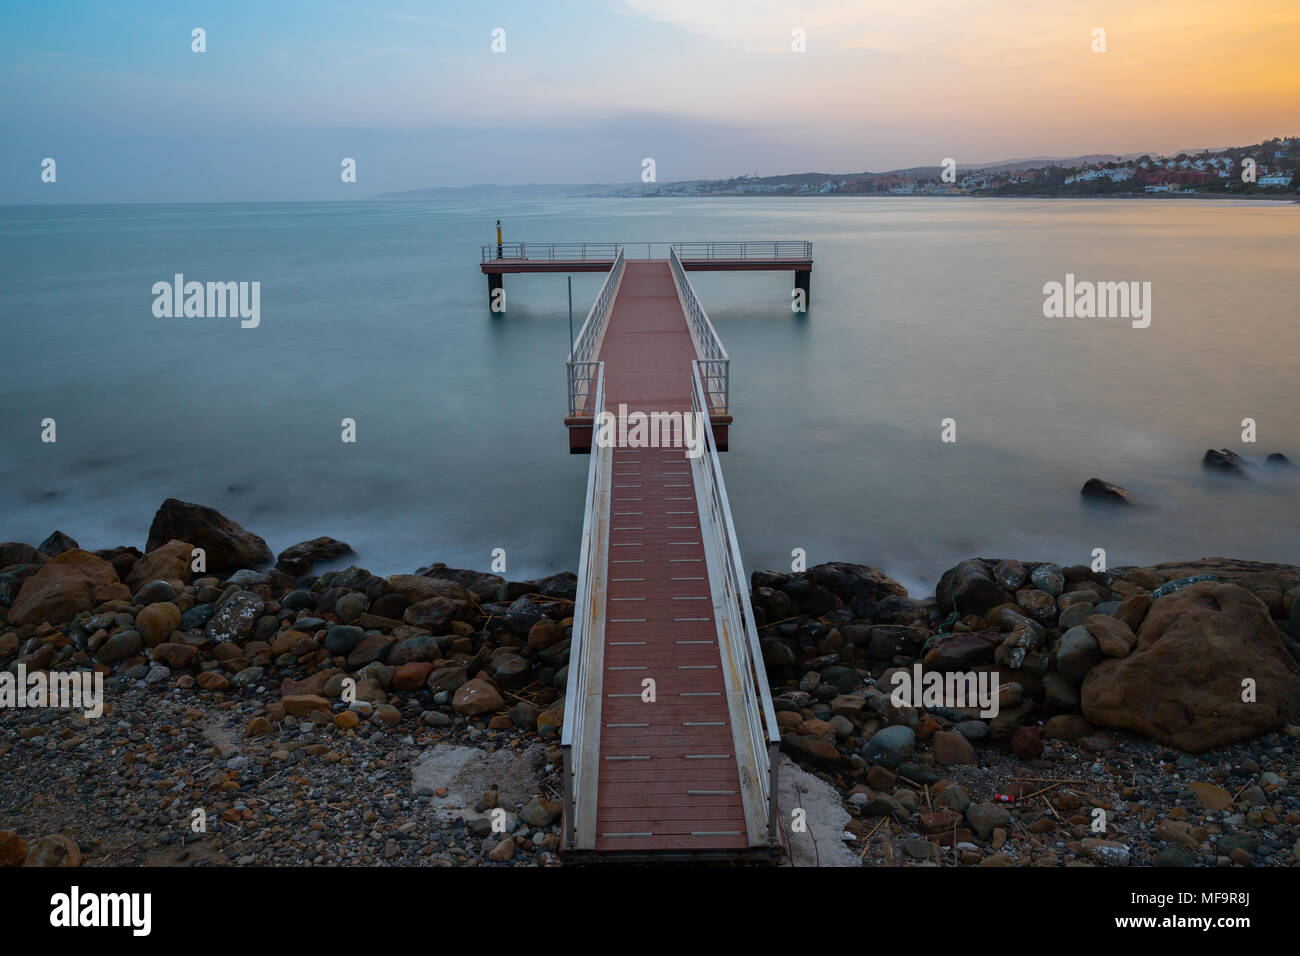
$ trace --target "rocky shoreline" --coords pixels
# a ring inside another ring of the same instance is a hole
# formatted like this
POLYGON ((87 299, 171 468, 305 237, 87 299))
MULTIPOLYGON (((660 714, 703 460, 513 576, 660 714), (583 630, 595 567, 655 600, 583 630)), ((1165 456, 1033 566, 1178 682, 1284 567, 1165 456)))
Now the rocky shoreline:
MULTIPOLYGON (((157 512, 143 552, 129 546, 90 553, 57 531, 39 545, 0 543, 0 673, 102 674, 106 696, 102 718, 46 706, 8 709, 0 726, 0 865, 558 865, 561 782, 559 746, 575 575, 520 582, 438 564, 381 578, 355 565, 319 573, 318 566, 355 557, 344 542, 318 537, 273 556, 263 540, 214 510, 168 498, 157 512)), ((1295 865, 1300 851, 1300 568, 1221 559, 1111 570, 972 558, 943 574, 932 597, 914 600, 898 583, 867 566, 833 563, 794 573, 754 571, 751 595, 786 756, 835 789, 838 854, 875 865, 1295 865), (943 701, 900 706, 890 697, 896 673, 997 678, 996 715, 943 701)), ((792 845, 811 836, 788 831, 792 845)))

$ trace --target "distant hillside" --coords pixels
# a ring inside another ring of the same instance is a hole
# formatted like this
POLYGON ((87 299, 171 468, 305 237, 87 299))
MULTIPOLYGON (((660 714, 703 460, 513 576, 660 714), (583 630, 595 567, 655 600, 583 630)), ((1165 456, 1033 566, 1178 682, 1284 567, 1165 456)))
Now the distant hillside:
POLYGON ((986 163, 957 163, 959 183, 941 179, 943 168, 938 164, 880 171, 829 173, 816 171, 765 176, 744 175, 721 179, 680 180, 665 183, 481 185, 458 187, 440 187, 381 193, 372 199, 395 201, 446 200, 513 200, 606 197, 618 198, 762 195, 786 196, 886 193, 895 194, 1082 194, 1138 192, 1235 191, 1253 193, 1257 189, 1232 182, 1227 173, 1228 159, 1237 169, 1244 158, 1258 155, 1259 173, 1286 174, 1295 167, 1294 139, 1274 139, 1250 146, 1178 152, 1158 162, 1156 152, 1098 153, 1064 157, 1039 156, 986 163), (1194 159, 1169 160, 1174 157, 1199 157, 1194 159))

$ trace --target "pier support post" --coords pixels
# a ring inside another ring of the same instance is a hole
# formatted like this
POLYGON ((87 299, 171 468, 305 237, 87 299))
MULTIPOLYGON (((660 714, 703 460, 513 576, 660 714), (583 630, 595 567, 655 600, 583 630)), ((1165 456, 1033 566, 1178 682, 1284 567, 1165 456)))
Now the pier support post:
POLYGON ((801 270, 794 273, 796 289, 803 291, 805 305, 811 304, 811 270, 801 270))
POLYGON ((488 273, 489 310, 493 308, 496 290, 504 290, 504 275, 501 273, 488 273))

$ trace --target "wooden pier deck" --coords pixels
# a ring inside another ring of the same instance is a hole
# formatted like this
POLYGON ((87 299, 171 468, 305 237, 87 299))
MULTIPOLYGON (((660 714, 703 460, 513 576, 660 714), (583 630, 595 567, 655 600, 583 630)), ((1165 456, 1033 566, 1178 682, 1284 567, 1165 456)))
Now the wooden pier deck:
POLYGON ((781 851, 774 756, 780 741, 719 460, 730 421, 729 358, 685 274, 687 266, 674 245, 665 259, 628 260, 620 245, 567 363, 570 435, 585 428, 591 457, 562 735, 565 793, 563 850, 569 860, 626 861, 776 859, 781 851), (692 447, 593 441, 599 412, 617 418, 622 412, 690 418, 697 441, 692 447))

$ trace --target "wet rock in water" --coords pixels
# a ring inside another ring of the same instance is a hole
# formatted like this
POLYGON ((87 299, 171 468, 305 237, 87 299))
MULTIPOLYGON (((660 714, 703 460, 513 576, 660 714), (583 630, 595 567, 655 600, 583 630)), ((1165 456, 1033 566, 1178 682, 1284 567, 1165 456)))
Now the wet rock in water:
POLYGON ((1268 464, 1287 467, 1295 467, 1292 461, 1284 454, 1279 452, 1269 453, 1266 460, 1268 464))
POLYGON ((1246 469, 1254 464, 1226 448, 1221 450, 1210 449, 1205 452, 1201 463, 1204 469, 1241 478, 1250 478, 1246 469))
POLYGON ((301 577, 310 573, 315 565, 355 554, 354 550, 346 543, 326 536, 322 536, 298 543, 285 549, 277 556, 276 569, 296 577, 301 577))
POLYGON ((1082 497, 1115 504, 1131 506, 1136 504, 1136 498, 1128 490, 1093 476, 1084 482, 1080 493, 1082 497))
POLYGON ((940 613, 949 614, 955 609, 961 614, 983 614, 993 607, 1008 601, 1009 596, 996 582, 984 562, 978 559, 967 559, 944 572, 936 586, 936 596, 940 613))
POLYGON ((212 508, 168 497, 157 510, 150 528, 146 552, 150 552, 174 539, 190 542, 196 547, 205 549, 207 571, 234 571, 244 568, 256 569, 271 563, 273 556, 265 541, 212 508))
POLYGON ((74 549, 62 553, 52 558, 24 581, 8 614, 8 622, 16 626, 42 623, 61 624, 71 620, 78 613, 89 610, 102 598, 98 596, 111 587, 120 585, 115 571, 110 563, 84 550, 74 549))
POLYGON ((1082 687, 1082 711, 1091 723, 1134 730, 1184 750, 1198 753, 1274 731, 1300 715, 1300 675, 1264 605, 1239 585, 1206 582, 1187 587, 1156 602, 1142 624, 1135 649, 1126 657, 1106 660, 1092 669, 1082 687), (1243 701, 1242 677, 1255 681, 1255 699, 1243 701))
POLYGON ((80 549, 79 544, 69 536, 60 531, 56 530, 37 546, 37 550, 50 557, 54 557, 66 551, 80 549))

